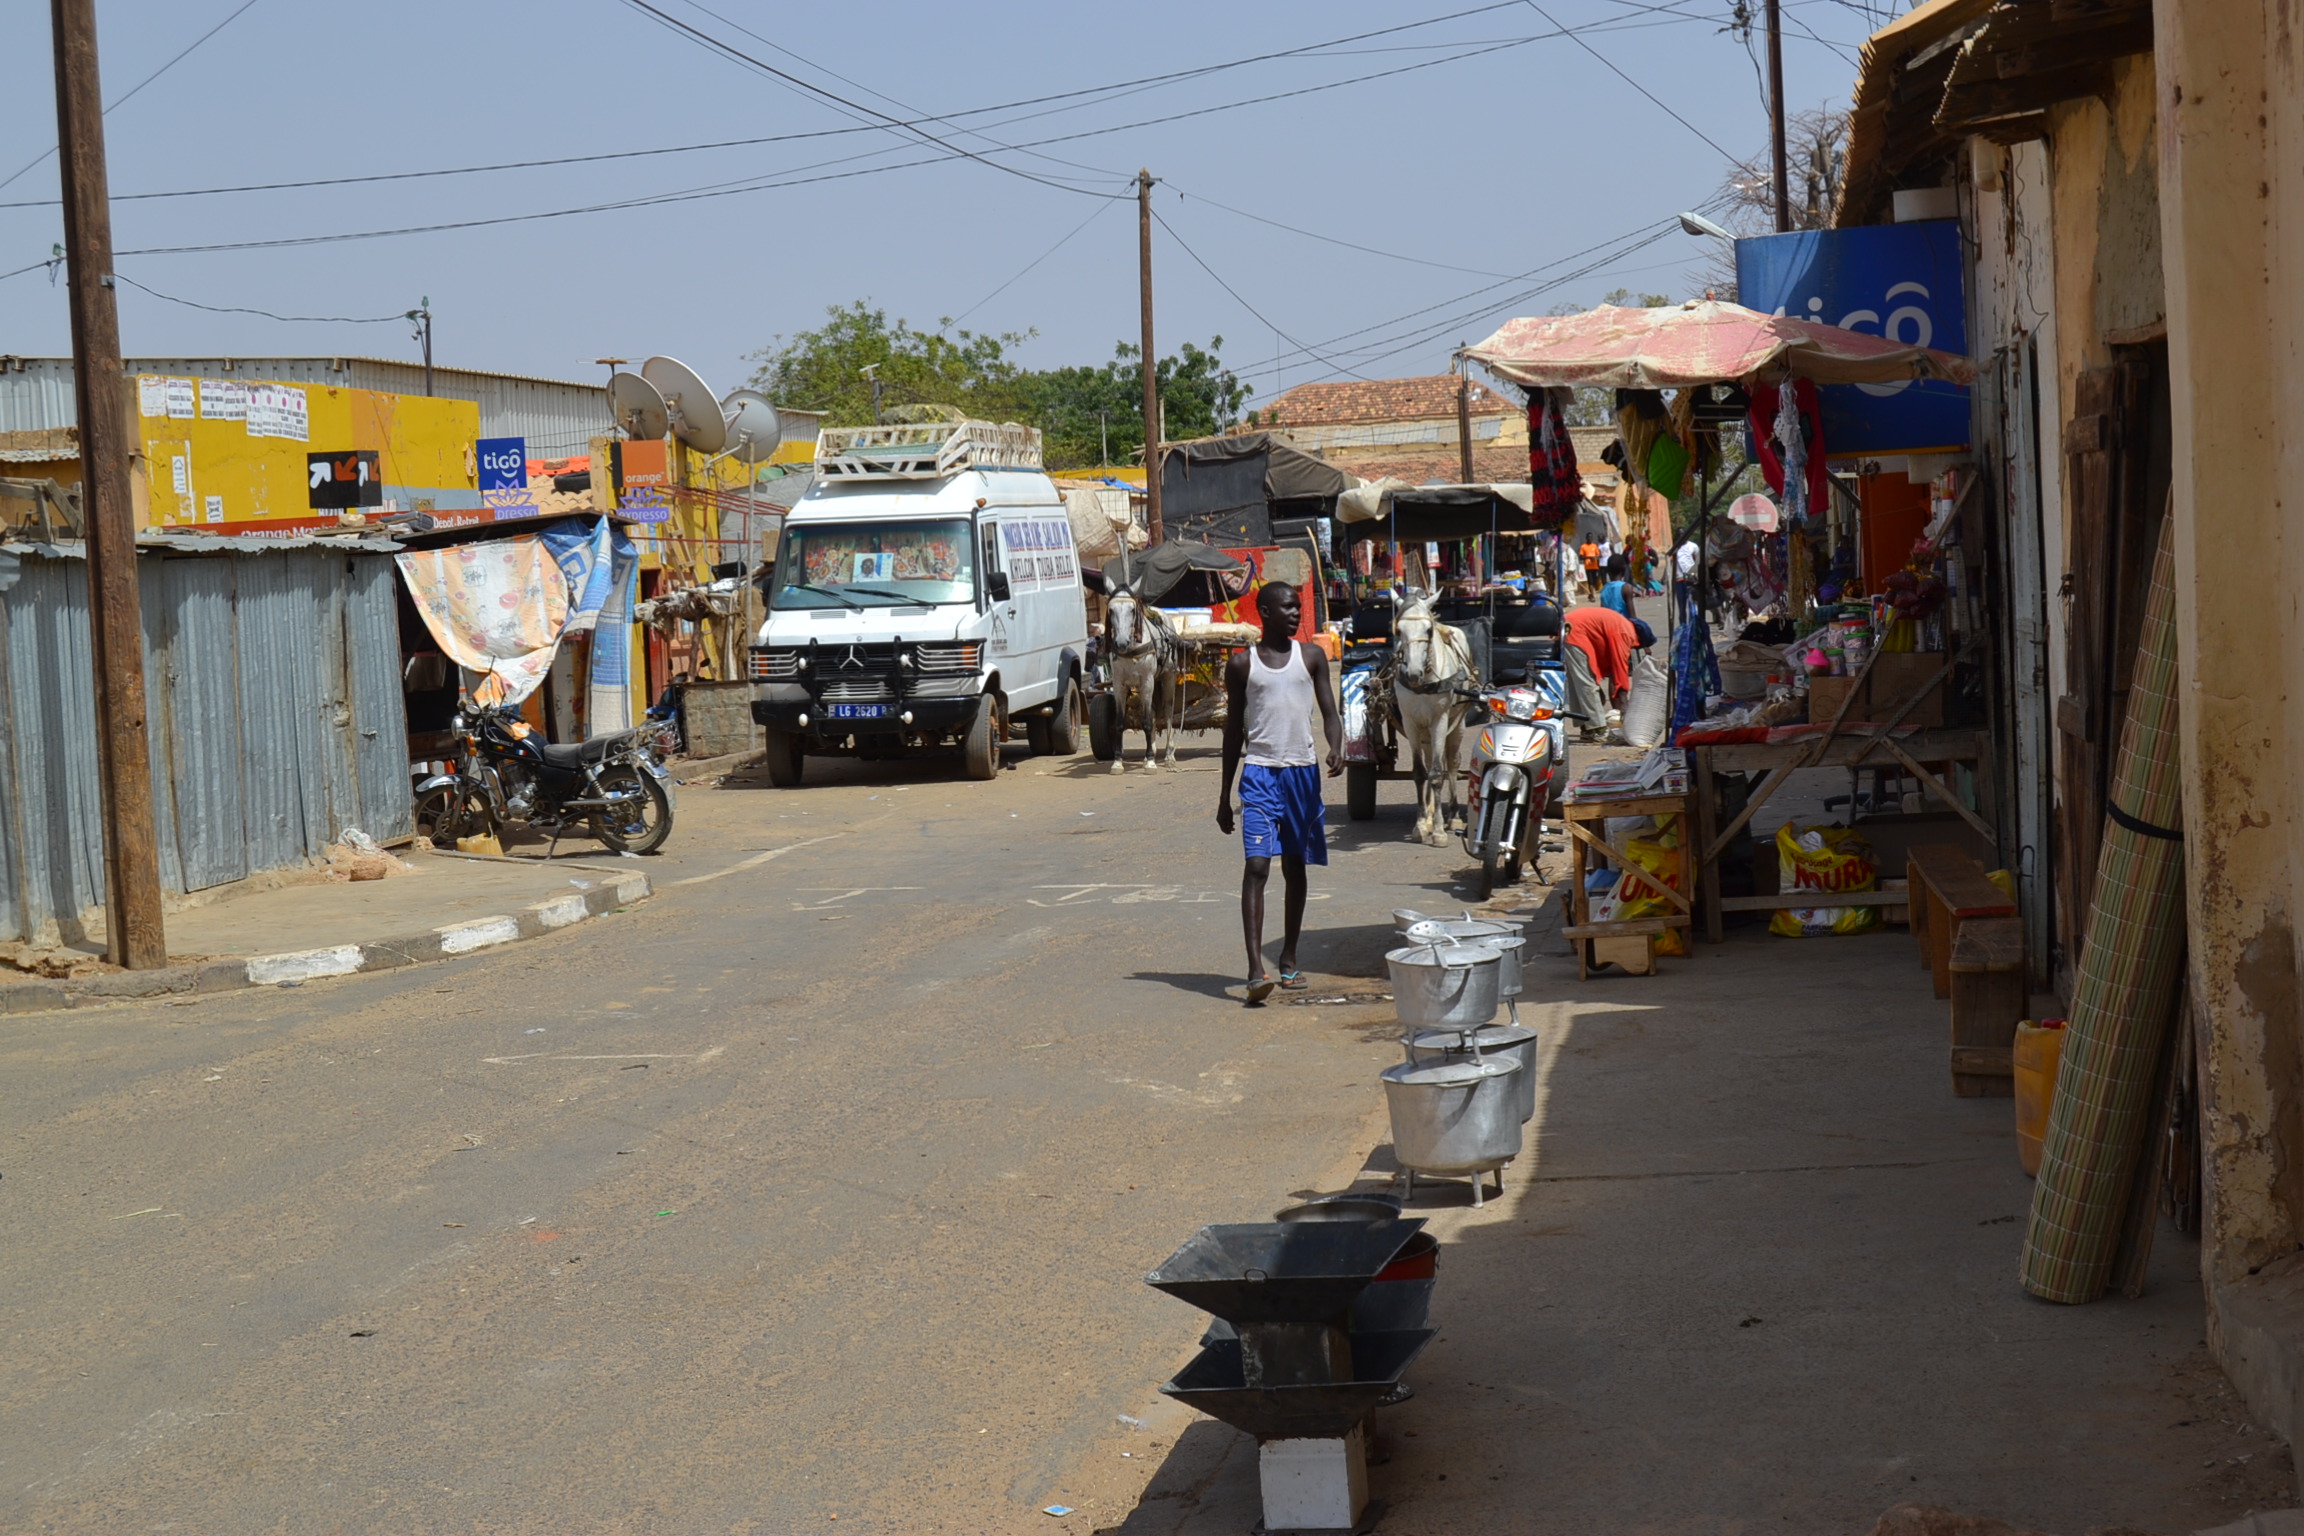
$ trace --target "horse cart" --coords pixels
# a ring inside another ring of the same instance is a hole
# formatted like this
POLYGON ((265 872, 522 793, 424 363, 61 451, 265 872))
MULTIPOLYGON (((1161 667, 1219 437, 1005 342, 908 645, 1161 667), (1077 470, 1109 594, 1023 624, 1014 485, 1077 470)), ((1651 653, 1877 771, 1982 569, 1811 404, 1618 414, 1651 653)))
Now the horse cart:
MULTIPOLYGON (((1291 541, 1275 547, 1229 550, 1177 539, 1155 549, 1106 561, 1101 570, 1112 594, 1126 592, 1163 609, 1164 646, 1173 668, 1170 680, 1176 695, 1171 731, 1221 730, 1226 710, 1224 672, 1231 652, 1255 643, 1261 632, 1255 613, 1256 592, 1269 579, 1318 588, 1318 558, 1310 544, 1291 541)), ((1087 702, 1090 745, 1098 761, 1117 762, 1124 733, 1149 724, 1142 709, 1132 710, 1116 681, 1121 669, 1109 648, 1090 682, 1087 702)), ((1313 629, 1313 603, 1307 602, 1306 628, 1313 629)))

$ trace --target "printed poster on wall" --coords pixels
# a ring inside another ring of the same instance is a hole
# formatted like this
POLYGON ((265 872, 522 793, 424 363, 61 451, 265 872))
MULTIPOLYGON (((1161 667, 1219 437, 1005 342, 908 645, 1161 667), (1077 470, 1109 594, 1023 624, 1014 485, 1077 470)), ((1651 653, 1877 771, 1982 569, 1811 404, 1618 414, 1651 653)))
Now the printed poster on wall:
POLYGON ((190 419, 196 416, 195 395, 195 381, 190 378, 167 377, 164 382, 166 407, 166 415, 171 418, 190 419))
POLYGON ((137 378, 139 410, 141 417, 158 418, 167 416, 166 381, 158 376, 143 375, 137 378))
POLYGON ((200 416, 204 419, 246 421, 248 413, 248 387, 244 382, 212 379, 202 379, 199 384, 200 416))

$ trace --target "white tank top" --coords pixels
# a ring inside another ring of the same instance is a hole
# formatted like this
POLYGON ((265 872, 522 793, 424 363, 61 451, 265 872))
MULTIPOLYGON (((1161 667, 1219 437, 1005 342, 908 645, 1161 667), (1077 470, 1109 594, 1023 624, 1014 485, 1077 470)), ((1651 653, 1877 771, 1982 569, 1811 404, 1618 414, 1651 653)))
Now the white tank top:
POLYGON ((1311 722, 1317 706, 1312 678, 1304 660, 1302 644, 1291 639, 1288 660, 1276 668, 1265 663, 1259 648, 1250 647, 1245 710, 1245 762, 1270 768, 1315 765, 1318 761, 1311 722))

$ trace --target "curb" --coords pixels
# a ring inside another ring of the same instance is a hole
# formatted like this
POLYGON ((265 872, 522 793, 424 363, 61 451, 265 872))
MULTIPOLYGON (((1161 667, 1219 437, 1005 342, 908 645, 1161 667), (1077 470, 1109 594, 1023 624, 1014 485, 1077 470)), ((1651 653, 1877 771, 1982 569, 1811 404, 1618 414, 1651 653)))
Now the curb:
POLYGON ((390 969, 453 957, 537 937, 647 899, 653 890, 646 875, 627 874, 520 908, 510 915, 483 917, 403 937, 294 952, 51 981, 28 981, 0 984, 0 1015, 25 1014, 132 999, 209 994, 252 987, 298 985, 310 980, 390 969))

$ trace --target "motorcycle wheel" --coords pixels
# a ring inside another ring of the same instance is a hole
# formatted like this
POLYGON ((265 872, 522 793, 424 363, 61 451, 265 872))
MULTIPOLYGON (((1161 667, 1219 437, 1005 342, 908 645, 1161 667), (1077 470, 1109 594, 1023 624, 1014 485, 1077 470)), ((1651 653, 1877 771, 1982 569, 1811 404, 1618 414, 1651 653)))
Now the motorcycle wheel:
POLYGON ((593 814, 589 823, 593 836, 613 850, 638 854, 654 852, 668 838, 672 823, 672 810, 663 788, 653 776, 626 762, 605 768, 598 776, 599 789, 610 795, 630 795, 637 790, 637 797, 622 801, 617 808, 593 814))
POLYGON ((437 847, 453 848, 457 838, 487 830, 488 819, 485 807, 477 793, 461 786, 441 786, 418 796, 414 803, 412 816, 415 833, 437 847))
POLYGON ((1486 901, 1501 884, 1505 883, 1503 877, 1504 851, 1492 846, 1483 853, 1479 877, 1478 894, 1481 901, 1486 901))

